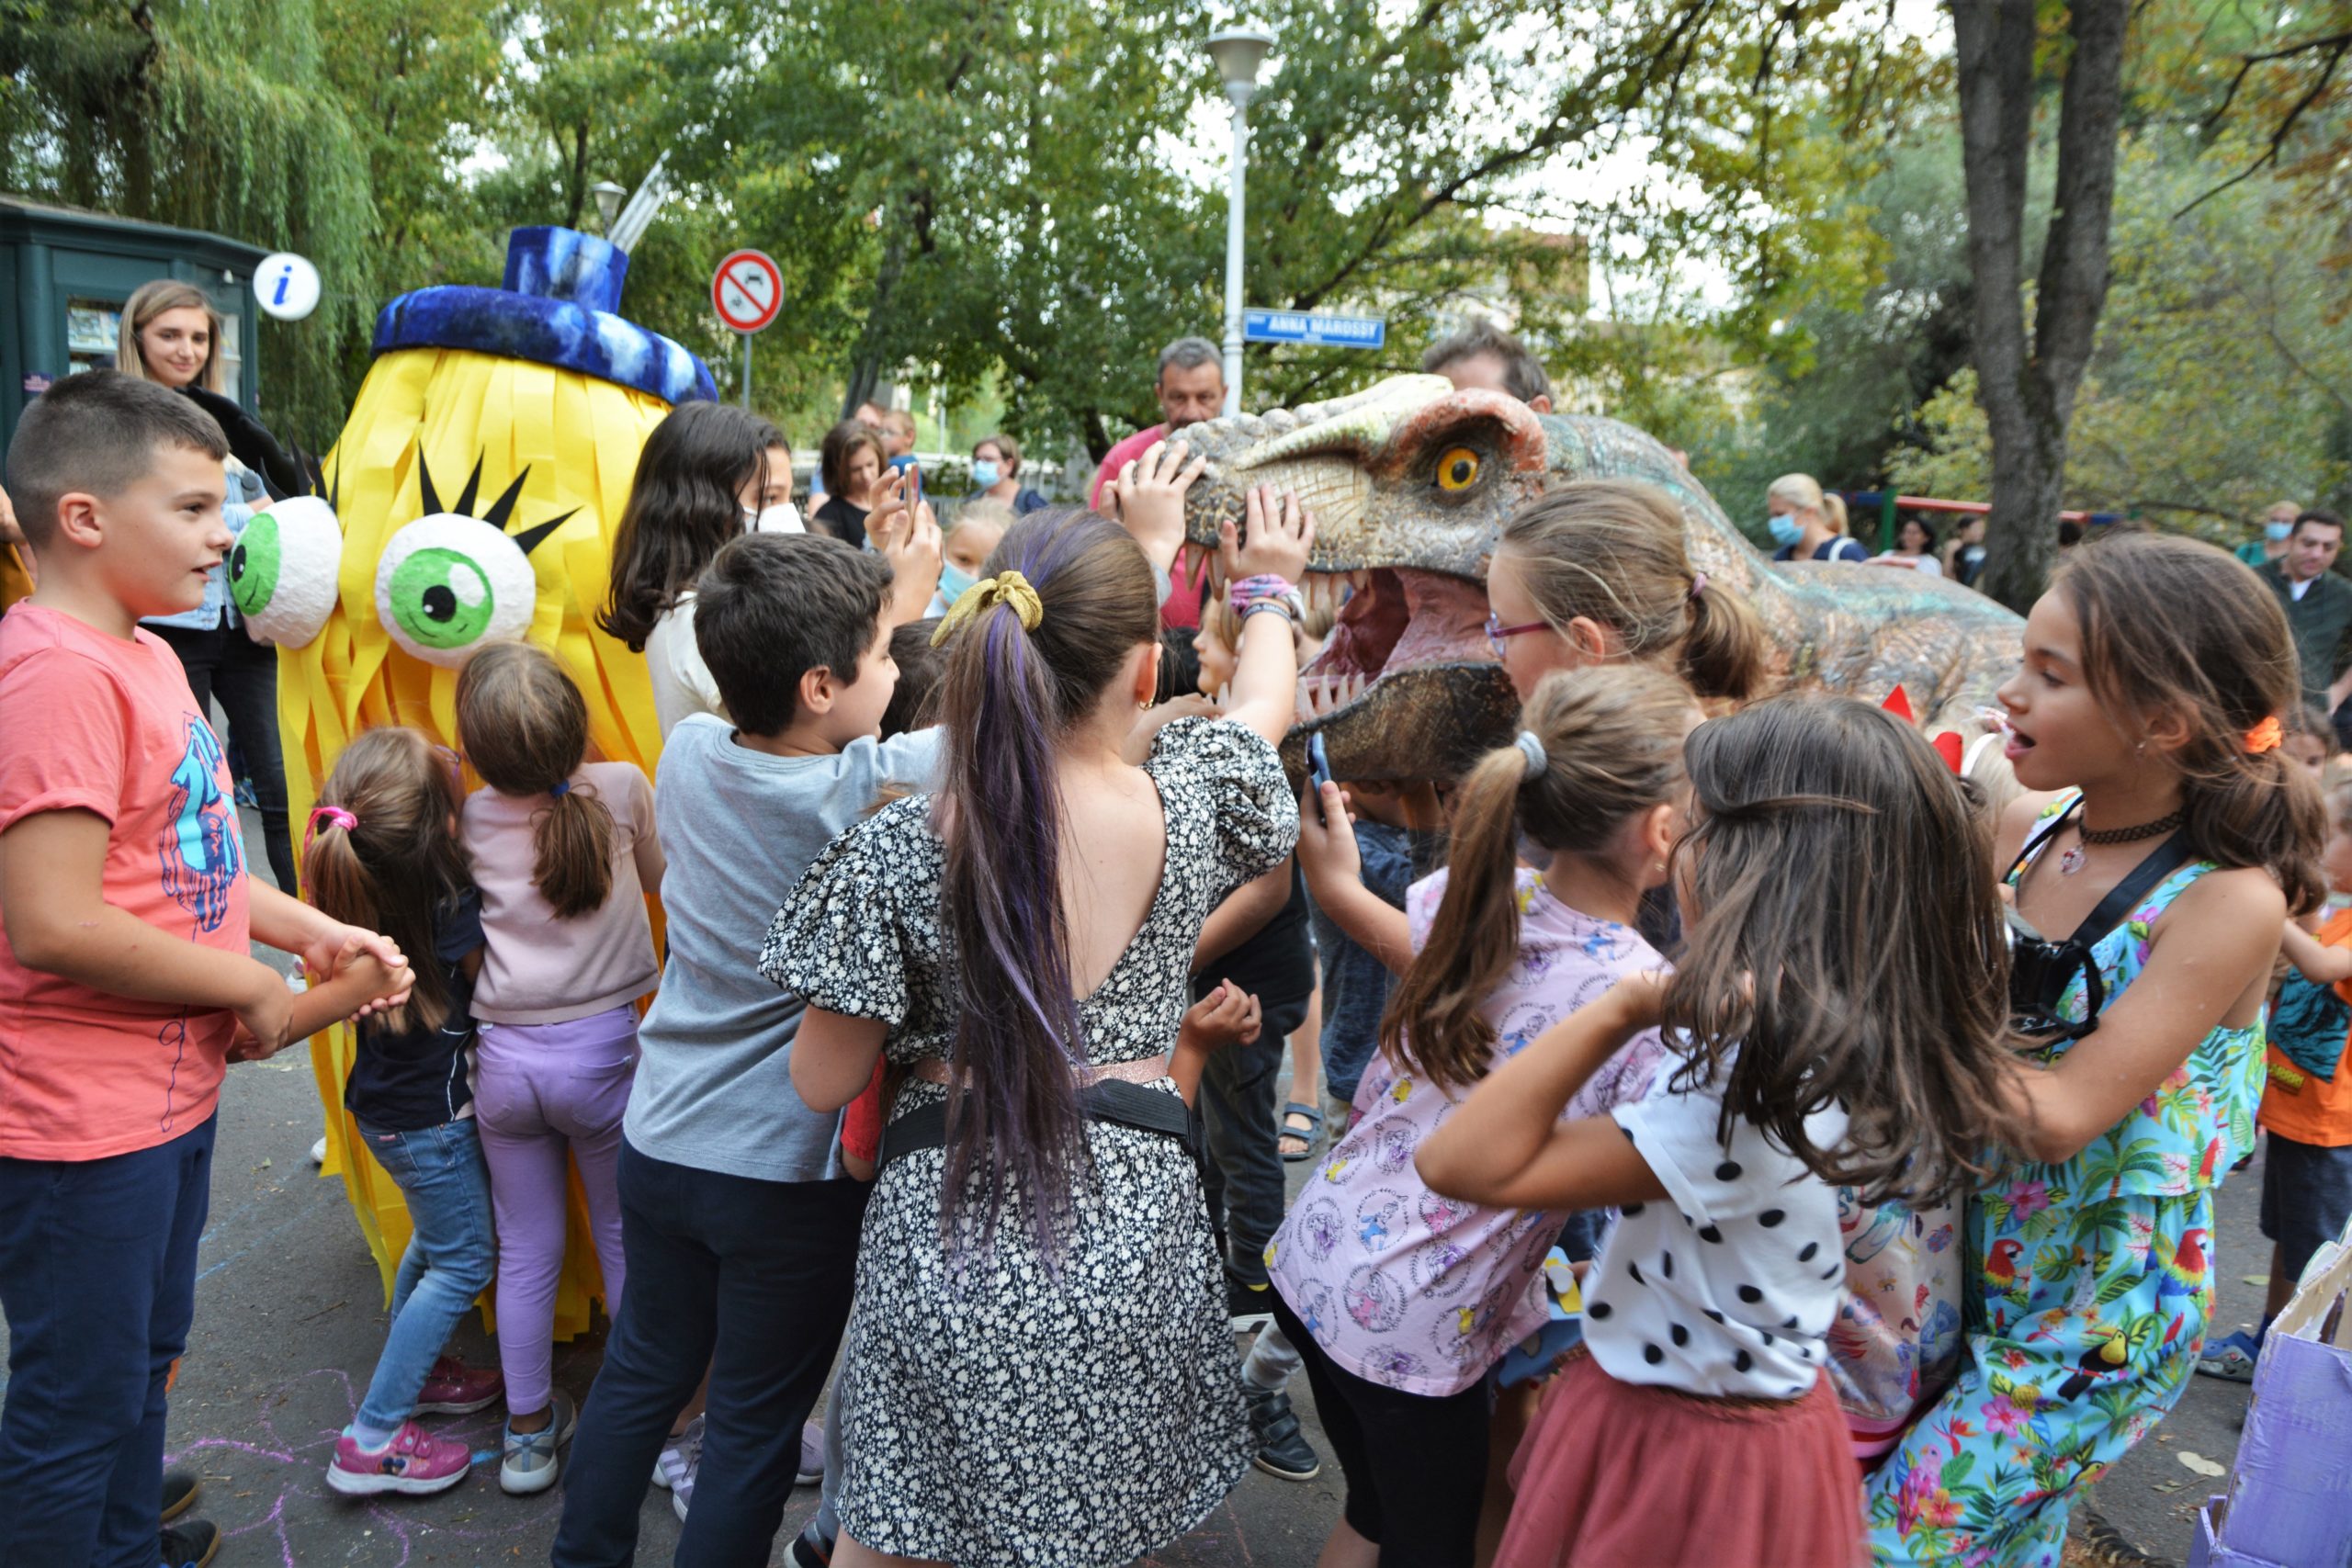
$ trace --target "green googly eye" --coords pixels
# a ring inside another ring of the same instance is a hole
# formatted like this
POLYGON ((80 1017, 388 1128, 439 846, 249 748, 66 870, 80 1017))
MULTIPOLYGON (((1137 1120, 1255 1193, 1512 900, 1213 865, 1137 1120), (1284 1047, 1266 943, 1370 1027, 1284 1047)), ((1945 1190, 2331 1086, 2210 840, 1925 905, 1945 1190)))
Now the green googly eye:
POLYGON ((408 525, 392 536, 379 564, 375 592, 379 620, 394 641, 416 658, 447 668, 460 668, 481 645, 520 637, 529 627, 536 604, 537 581, 528 561, 514 540, 486 522, 453 513, 438 513, 408 525))
POLYGON ((241 614, 249 618, 266 610, 275 596, 281 565, 282 548, 277 524, 270 514, 265 512, 247 525, 230 552, 228 572, 232 597, 241 614))
POLYGON ((324 626, 337 603, 342 536, 339 522, 327 502, 313 495, 288 498, 253 518, 239 535, 228 558, 231 599, 254 633, 281 647, 297 648, 311 642, 324 626))
POLYGON ((391 586, 391 612, 396 622, 415 639, 435 649, 461 648, 477 640, 492 621, 495 606, 494 592, 486 573, 467 556, 447 548, 428 548, 411 554, 394 574, 391 586))

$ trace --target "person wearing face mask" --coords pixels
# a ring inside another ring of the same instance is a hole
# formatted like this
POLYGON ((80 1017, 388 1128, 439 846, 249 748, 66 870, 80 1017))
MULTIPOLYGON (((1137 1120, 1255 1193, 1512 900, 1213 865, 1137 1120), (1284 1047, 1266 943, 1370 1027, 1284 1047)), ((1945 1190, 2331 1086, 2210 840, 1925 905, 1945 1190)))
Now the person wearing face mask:
POLYGON ((941 570, 937 592, 926 615, 944 616, 964 592, 981 577, 986 561, 1016 519, 1012 508, 985 494, 964 504, 943 534, 941 570))
POLYGON ((1050 506, 1049 501, 1039 492, 1018 482, 1023 460, 1020 446, 1011 437, 998 433, 984 439, 973 447, 971 469, 974 500, 987 499, 1008 506, 1015 518, 1050 506))
POLYGON ((652 431, 639 457, 629 499, 616 533, 609 598, 597 621, 603 630, 647 657, 657 716, 664 737, 690 712, 721 712, 716 684, 695 649, 692 627, 695 581, 723 545, 745 532, 804 532, 800 515, 791 500, 792 471, 790 448, 775 425, 737 406, 700 402, 680 405, 652 431))
POLYGON ((2282 501, 2272 505, 2268 510, 2261 536, 2239 547, 2234 553, 2239 560, 2258 569, 2276 561, 2286 554, 2296 519, 2303 511, 2296 502, 2282 501))
POLYGON ((1868 562, 1869 551, 1846 534, 1847 519, 1842 499, 1824 492, 1816 480, 1804 474, 1787 474, 1775 480, 1768 490, 1768 531, 1776 547, 1774 560, 1868 562))

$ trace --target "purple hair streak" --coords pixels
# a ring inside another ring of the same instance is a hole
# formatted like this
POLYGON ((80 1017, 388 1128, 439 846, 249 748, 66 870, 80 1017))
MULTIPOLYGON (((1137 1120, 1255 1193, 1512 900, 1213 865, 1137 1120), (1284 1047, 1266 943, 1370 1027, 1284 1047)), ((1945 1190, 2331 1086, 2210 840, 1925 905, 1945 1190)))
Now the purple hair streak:
POLYGON ((959 1012, 953 1035, 942 1227, 968 1199, 980 1205, 983 1241, 992 1236, 1009 1201, 1025 1207, 1031 1232, 1050 1255, 1086 1154, 1075 1066, 1089 1057, 1069 962, 1069 925, 1060 893, 1063 813, 1058 777, 1059 750, 1073 728, 1095 709, 1132 649, 1157 637, 1157 604, 1149 567, 1137 546, 1115 525, 1088 513, 1057 512, 1024 518, 1003 539, 982 574, 1017 568, 1036 589, 1046 610, 1035 631, 1024 630, 1011 605, 993 605, 954 637, 941 689, 948 756, 933 819, 946 844, 942 917, 955 956, 959 1012))

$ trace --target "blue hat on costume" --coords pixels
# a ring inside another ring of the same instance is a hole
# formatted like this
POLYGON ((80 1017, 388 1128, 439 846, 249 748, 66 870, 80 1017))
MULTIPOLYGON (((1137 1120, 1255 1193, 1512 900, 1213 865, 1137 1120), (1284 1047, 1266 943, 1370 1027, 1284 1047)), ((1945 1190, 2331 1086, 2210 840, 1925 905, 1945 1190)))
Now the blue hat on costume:
POLYGON ((467 350, 541 364, 603 379, 675 403, 717 400, 715 378, 698 356, 679 344, 616 315, 629 257, 605 240, 558 226, 530 226, 513 230, 502 288, 437 285, 394 299, 379 315, 373 345, 376 355, 413 347, 467 350))

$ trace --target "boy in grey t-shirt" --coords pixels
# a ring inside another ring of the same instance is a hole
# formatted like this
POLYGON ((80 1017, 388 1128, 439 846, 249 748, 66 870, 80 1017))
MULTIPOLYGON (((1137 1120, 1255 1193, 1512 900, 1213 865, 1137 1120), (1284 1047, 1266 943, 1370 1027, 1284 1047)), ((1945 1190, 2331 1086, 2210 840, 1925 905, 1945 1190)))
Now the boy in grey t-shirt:
POLYGON ((552 1561, 558 1564, 625 1561, 634 1547, 641 1491, 674 1420, 709 1370, 705 1437, 685 1528, 695 1561, 765 1561, 799 1461, 802 1427, 828 1373, 848 1314, 867 1184, 843 1174, 838 1114, 809 1111, 790 1084, 790 1047, 804 1005, 760 976, 756 957, 775 913, 827 844, 873 806, 886 784, 927 787, 937 767, 940 731, 919 731, 880 743, 874 737, 898 677, 888 649, 895 626, 921 617, 936 585, 936 528, 895 577, 888 558, 819 535, 750 534, 725 546, 698 581, 695 637, 736 725, 705 715, 685 719, 668 738, 656 777, 656 817, 672 867, 664 887, 669 953, 659 994, 639 1033, 642 1054, 625 1125, 619 1179, 631 1279, 582 1418, 552 1561))

